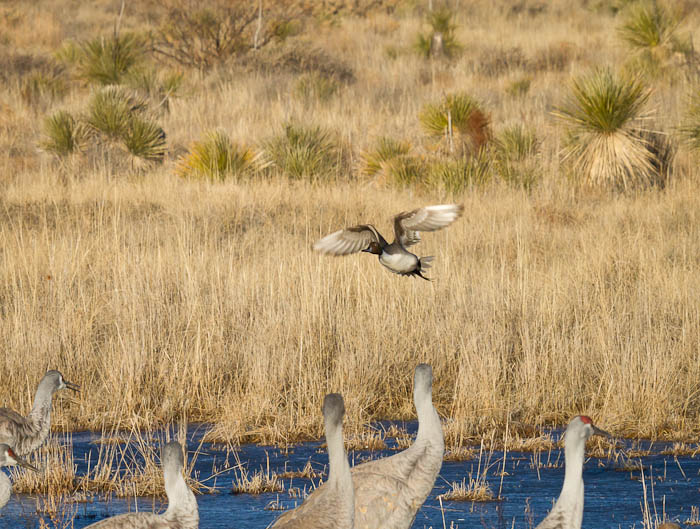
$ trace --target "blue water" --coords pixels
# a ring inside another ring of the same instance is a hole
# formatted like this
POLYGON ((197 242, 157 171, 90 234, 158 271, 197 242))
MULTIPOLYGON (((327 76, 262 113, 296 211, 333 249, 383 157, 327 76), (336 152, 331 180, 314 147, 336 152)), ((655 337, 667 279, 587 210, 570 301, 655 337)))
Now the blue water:
MULTIPOLYGON (((437 496, 449 490, 451 482, 461 481, 471 472, 476 476, 479 459, 463 462, 445 462, 431 494, 416 518, 413 528, 440 528, 445 527, 510 529, 535 527, 546 514, 559 493, 564 473, 563 463, 556 468, 533 469, 531 453, 508 452, 499 501, 486 503, 443 502, 442 510, 437 496)), ((591 458, 585 464, 584 477, 586 489, 583 527, 591 529, 642 527, 643 488, 638 472, 619 472, 619 464, 609 460, 591 458)), ((700 458, 665 456, 658 454, 668 445, 637 442, 639 448, 652 447, 653 454, 643 458, 648 504, 660 517, 664 508, 668 518, 681 522, 689 517, 691 505, 700 505, 700 458)), ((234 469, 223 473, 207 484, 216 488, 216 493, 198 496, 201 529, 263 529, 279 515, 280 511, 265 509, 274 500, 290 509, 303 500, 289 497, 287 492, 256 495, 230 493, 234 469)), ((247 445, 236 450, 240 461, 251 471, 266 467, 268 460, 272 471, 299 470, 310 460, 315 470, 324 471, 328 457, 318 441, 295 446, 287 454, 274 447, 247 445)), ((135 510, 137 503, 139 511, 162 511, 165 507, 164 500, 150 498, 126 499, 94 497, 91 501, 75 504, 74 528, 80 529, 107 516, 135 510)), ((0 514, 0 529, 35 528, 39 525, 35 497, 15 495, 0 514)), ((95 462, 100 446, 92 442, 99 439, 99 433, 83 432, 72 435, 74 458, 78 474, 86 472, 88 456, 95 462)), ((204 444, 194 467, 201 481, 212 475, 212 465, 222 466, 227 454, 224 446, 204 444)), ((494 493, 499 493, 503 452, 494 451, 490 457, 488 481, 494 493)), ((206 428, 202 426, 192 426, 188 433, 188 449, 195 450, 206 428)), ((395 451, 388 450, 379 452, 351 452, 351 458, 356 461, 392 455, 395 451)), ((301 478, 284 479, 285 487, 309 488, 312 482, 301 478)), ((557 449, 541 455, 541 461, 563 462, 563 454, 557 449)), ((414 434, 416 423, 398 423, 414 434)), ((229 453, 228 461, 233 465, 233 457, 229 453)))

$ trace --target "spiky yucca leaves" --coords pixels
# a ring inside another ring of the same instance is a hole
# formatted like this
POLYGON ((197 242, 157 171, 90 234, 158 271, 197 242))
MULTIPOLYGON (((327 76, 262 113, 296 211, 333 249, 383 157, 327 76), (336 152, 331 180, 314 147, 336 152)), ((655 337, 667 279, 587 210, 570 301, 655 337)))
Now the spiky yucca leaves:
POLYGON ((450 147, 463 147, 470 151, 475 152, 482 148, 488 141, 490 137, 490 131, 489 120, 478 102, 466 93, 460 92, 447 95, 442 101, 425 105, 419 115, 419 120, 425 132, 431 136, 444 139, 450 147))
POLYGON ((494 147, 494 157, 495 167, 500 177, 509 184, 527 189, 531 188, 538 176, 538 165, 539 143, 534 131, 524 128, 521 123, 504 129, 498 133, 493 143, 494 147))
POLYGON ((484 185, 491 180, 493 165, 492 158, 488 148, 482 148, 472 155, 464 155, 457 159, 440 159, 430 165, 428 172, 427 180, 430 186, 454 194, 460 193, 470 188, 484 185))
POLYGON ((163 160, 166 150, 166 136, 164 131, 157 123, 139 116, 132 116, 130 120, 127 128, 122 136, 122 139, 127 150, 131 155, 149 162, 159 162, 163 160))
POLYGON ((153 104, 168 110, 169 106, 170 100, 177 97, 182 87, 184 76, 182 72, 173 71, 169 72, 160 72, 150 68, 136 69, 129 73, 125 79, 125 84, 142 95, 150 100, 153 104))
POLYGON ((129 129, 133 116, 144 111, 146 107, 145 102, 126 89, 115 86, 110 86, 95 92, 89 102, 85 121, 90 128, 112 139, 123 138, 129 129))
POLYGON ((215 131, 207 134, 204 140, 198 141, 193 143, 188 153, 178 161, 177 172, 181 177, 217 180, 223 181, 229 177, 239 177, 260 167, 258 163, 259 157, 254 151, 244 146, 233 143, 223 131, 215 131))
POLYGON ((80 45, 78 49, 74 51, 76 55, 74 59, 78 76, 87 81, 105 85, 120 84, 128 73, 143 60, 146 49, 144 39, 132 33, 126 33, 109 37, 97 37, 80 45))
POLYGON ((637 49, 648 49, 671 44, 675 32, 679 25, 679 19, 656 0, 645 2, 641 2, 632 7, 628 16, 618 31, 621 38, 630 46, 637 49))
POLYGON ((381 137, 377 142, 376 147, 363 153, 361 157, 363 162, 362 174, 374 178, 377 182, 402 187, 412 184, 420 179, 422 172, 422 165, 417 157, 411 153, 412 148, 410 142, 402 141, 387 137, 381 137))
POLYGON ((564 160, 572 162, 574 176, 589 185, 625 189, 653 184, 659 181, 658 164, 652 148, 641 132, 639 120, 644 117, 643 108, 651 94, 639 78, 613 75, 610 71, 601 69, 573 80, 570 94, 562 106, 553 113, 564 122, 568 129, 568 144, 564 151, 564 160))
POLYGON ((310 127, 294 124, 286 124, 283 133, 266 142, 265 149, 272 163, 293 179, 309 179, 314 180, 336 176, 342 161, 342 153, 340 147, 330 132, 320 127, 310 127))
POLYGON ((656 0, 649 0, 632 6, 626 19, 618 30, 619 37, 636 53, 628 67, 631 71, 644 71, 653 76, 658 76, 666 72, 672 64, 676 53, 687 61, 690 55, 695 55, 692 46, 692 41, 685 41, 677 36, 677 31, 680 25, 680 17, 656 0))
POLYGON ((691 96, 688 108, 685 114, 684 121, 680 129, 681 136, 690 147, 695 150, 700 151, 700 88, 696 88, 695 93, 691 96))
POLYGON ((438 9, 428 13, 427 22, 431 27, 431 31, 426 34, 419 34, 416 41, 415 48, 422 55, 427 58, 433 56, 443 56, 451 58, 458 54, 462 48, 455 36, 456 25, 454 22, 454 13, 448 9, 438 9))
POLYGON ((41 142, 41 146, 44 150, 53 154, 59 157, 65 157, 76 152, 82 150, 86 140, 86 131, 84 126, 79 122, 67 111, 59 111, 46 119, 44 126, 45 139, 41 142))

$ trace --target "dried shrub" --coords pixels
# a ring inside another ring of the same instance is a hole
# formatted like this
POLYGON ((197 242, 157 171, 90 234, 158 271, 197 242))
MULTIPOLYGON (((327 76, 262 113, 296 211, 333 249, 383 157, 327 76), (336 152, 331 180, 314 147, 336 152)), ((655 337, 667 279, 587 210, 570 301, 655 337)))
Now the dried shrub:
POLYGON ((157 3, 164 12, 163 23, 153 34, 152 47, 156 54, 184 66, 205 70, 234 56, 242 55, 250 50, 262 48, 277 38, 286 38, 290 31, 290 22, 300 11, 298 6, 266 2, 260 12, 258 2, 232 2, 218 1, 210 2, 205 5, 189 0, 163 0, 157 3))

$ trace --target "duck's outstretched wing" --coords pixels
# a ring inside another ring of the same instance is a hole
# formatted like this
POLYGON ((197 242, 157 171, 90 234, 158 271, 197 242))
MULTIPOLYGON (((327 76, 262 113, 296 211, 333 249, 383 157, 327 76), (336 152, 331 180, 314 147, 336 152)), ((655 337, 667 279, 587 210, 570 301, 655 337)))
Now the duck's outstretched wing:
POLYGON ((450 204, 423 207, 412 211, 400 213, 394 217, 394 225, 396 240, 406 247, 415 244, 420 241, 420 231, 435 231, 448 226, 458 218, 460 217, 464 209, 462 205, 450 204))
POLYGON ((371 242, 376 242, 382 247, 386 245, 386 242, 373 225, 360 225, 340 230, 326 236, 319 240, 314 244, 313 249, 322 253, 337 255, 346 255, 358 252, 368 248, 371 242))

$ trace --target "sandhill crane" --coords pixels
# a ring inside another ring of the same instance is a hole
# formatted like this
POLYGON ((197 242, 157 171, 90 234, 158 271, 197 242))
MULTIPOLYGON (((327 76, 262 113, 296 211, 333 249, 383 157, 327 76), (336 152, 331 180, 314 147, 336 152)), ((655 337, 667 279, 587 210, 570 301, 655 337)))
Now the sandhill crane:
MULTIPOLYGON (((15 454, 11 447, 6 444, 0 444, 0 467, 16 465, 31 469, 31 470, 38 471, 35 467, 31 465, 15 454)), ((0 471, 0 511, 8 502, 11 495, 12 485, 10 480, 4 472, 0 471)))
POLYGON ((559 497, 553 508, 544 520, 535 529, 580 529, 582 524, 584 499, 584 484, 582 475, 585 456, 585 443, 593 435, 611 437, 610 434, 596 427, 588 416, 582 415, 573 418, 567 427, 564 437, 565 451, 565 474, 564 483, 559 497))
POLYGON ((344 402, 342 396, 338 394, 329 394, 324 399, 323 410, 326 440, 328 449, 329 465, 329 473, 328 480, 311 494, 305 500, 299 507, 280 516, 271 527, 275 529, 353 529, 354 499, 353 487, 349 465, 343 442, 342 421, 345 411, 344 402))
POLYGON ((27 455, 43 444, 50 431, 50 420, 52 397, 56 391, 66 388, 79 393, 79 386, 65 380, 60 372, 55 370, 50 370, 44 375, 37 388, 32 409, 27 417, 23 417, 19 413, 7 408, 0 408, 0 443, 4 443, 12 447, 15 452, 20 455, 27 455))
POLYGON ((162 448, 161 465, 163 469, 166 494, 168 498, 168 507, 164 514, 159 515, 152 513, 128 513, 105 519, 89 526, 85 529, 197 529, 199 525, 199 516, 196 498, 184 480, 182 472, 184 466, 183 447, 177 442, 169 442, 162 448))
MULTIPOLYGON (((419 424, 417 436, 413 444, 406 450, 393 456, 357 465, 351 471, 355 494, 355 529, 409 529, 418 511, 431 491, 441 467, 444 451, 444 442, 441 422, 432 402, 432 368, 426 364, 419 364, 415 370, 414 377, 414 403, 417 411, 419 424)), ((324 494, 325 483, 308 497, 307 502, 317 494, 324 494)))
POLYGON ((430 262, 434 259, 431 255, 419 258, 405 248, 420 242, 420 231, 435 231, 448 226, 462 215, 463 205, 448 204, 423 207, 409 212, 402 212, 394 217, 395 240, 390 245, 372 224, 363 224, 337 231, 322 238, 314 244, 314 249, 323 253, 335 255, 346 255, 362 251, 380 256, 378 261, 392 272, 400 275, 417 276, 427 280, 422 271, 430 267, 430 262))

